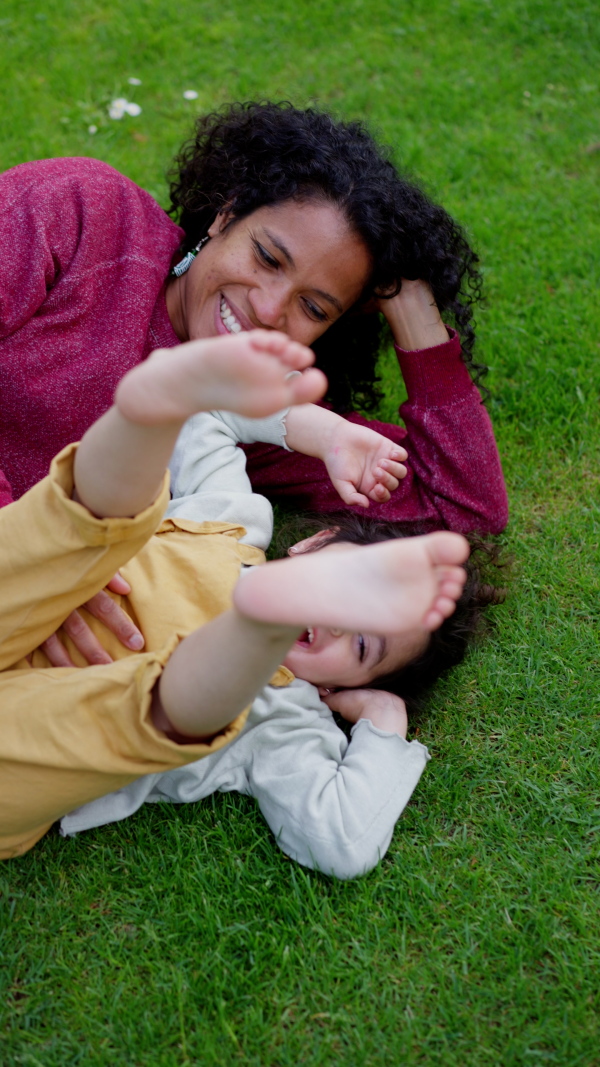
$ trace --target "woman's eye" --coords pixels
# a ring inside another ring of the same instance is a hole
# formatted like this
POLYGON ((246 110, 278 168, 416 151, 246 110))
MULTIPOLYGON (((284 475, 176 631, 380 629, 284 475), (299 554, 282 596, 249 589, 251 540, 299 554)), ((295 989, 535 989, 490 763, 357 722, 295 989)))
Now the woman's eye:
POLYGON ((306 308, 311 317, 315 318, 317 321, 321 322, 326 321, 327 317, 328 317, 326 313, 322 311, 319 307, 315 305, 309 300, 305 299, 304 302, 306 308))
POLYGON ((362 635, 358 635, 359 657, 361 664, 364 660, 366 647, 364 638, 362 635))
POLYGON ((270 254, 259 242, 253 239, 253 244, 255 252, 260 260, 267 266, 271 268, 277 268, 279 265, 278 261, 273 257, 270 254))

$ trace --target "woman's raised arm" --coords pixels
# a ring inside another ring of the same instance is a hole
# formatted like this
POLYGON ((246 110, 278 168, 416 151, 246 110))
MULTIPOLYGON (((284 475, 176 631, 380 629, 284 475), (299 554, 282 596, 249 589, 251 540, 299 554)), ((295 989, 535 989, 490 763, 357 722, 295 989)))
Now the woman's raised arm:
MULTIPOLYGON (((500 533, 508 519, 507 497, 501 465, 490 419, 462 356, 458 334, 445 326, 427 283, 418 280, 404 282, 398 296, 380 303, 393 332, 398 360, 409 398, 398 410, 407 428, 368 419, 356 413, 346 416, 350 422, 365 425, 403 446, 408 454, 406 475, 388 501, 380 504, 370 503, 368 515, 373 518, 413 523, 418 530, 446 528, 461 532, 500 533)), ((340 509, 340 502, 323 465, 314 458, 261 445, 247 447, 248 471, 254 489, 276 500, 286 499, 305 510, 323 512, 340 509)))

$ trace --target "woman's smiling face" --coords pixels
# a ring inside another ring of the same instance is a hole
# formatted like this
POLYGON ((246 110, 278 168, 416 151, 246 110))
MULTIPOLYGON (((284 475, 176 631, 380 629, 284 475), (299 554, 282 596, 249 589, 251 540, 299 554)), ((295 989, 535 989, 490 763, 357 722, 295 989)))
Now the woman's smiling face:
POLYGON ((358 299, 368 279, 371 268, 371 257, 361 238, 351 231, 341 211, 330 203, 318 200, 285 202, 260 208, 239 221, 220 214, 209 229, 210 240, 196 257, 187 273, 169 284, 167 291, 167 305, 171 322, 180 340, 204 338, 261 327, 282 330, 294 340, 310 345, 358 299))

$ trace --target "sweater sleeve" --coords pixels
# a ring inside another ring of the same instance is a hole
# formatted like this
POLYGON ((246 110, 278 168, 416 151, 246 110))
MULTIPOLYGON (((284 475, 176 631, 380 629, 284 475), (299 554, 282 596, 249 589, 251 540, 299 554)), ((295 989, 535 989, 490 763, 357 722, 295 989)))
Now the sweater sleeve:
MULTIPOLYGON (((32 318, 42 305, 49 289, 53 287, 64 260, 68 260, 73 253, 72 226, 60 227, 60 216, 69 212, 69 206, 60 198, 49 197, 47 188, 36 181, 31 163, 10 170, 0 177, 0 340, 7 338, 32 318)), ((0 471, 0 508, 12 501, 12 490, 7 478, 0 471)))
POLYGON ((302 864, 344 880, 364 875, 376 865, 388 849, 396 822, 409 801, 429 758, 426 748, 417 741, 408 742, 396 734, 388 734, 376 728, 367 720, 361 720, 353 729, 350 743, 334 722, 328 709, 304 716, 302 724, 298 720, 298 687, 315 692, 307 683, 295 682, 288 690, 278 692, 278 709, 263 729, 255 734, 248 770, 249 792, 257 799, 260 809, 283 851, 302 864))
MULTIPOLYGON (((505 527, 508 516, 506 490, 490 419, 461 356, 460 342, 454 330, 446 343, 431 349, 409 352, 396 349, 409 397, 399 410, 407 429, 354 414, 348 416, 350 421, 366 425, 404 446, 408 450, 407 475, 386 504, 370 504, 367 514, 373 518, 414 523, 417 528, 448 528, 463 532, 477 531, 497 533, 505 527)), ((249 474, 254 488, 275 500, 286 497, 302 508, 315 511, 340 510, 344 505, 330 483, 324 465, 315 459, 262 446, 247 447, 249 474)))
POLYGON ((3 507, 12 502, 12 492, 10 484, 1 469, 0 472, 0 508, 3 507))
POLYGON ((48 291, 68 268, 76 252, 80 229, 79 206, 65 183, 60 181, 55 173, 57 160, 23 164, 0 176, 0 338, 8 337, 32 318, 45 301, 48 291))

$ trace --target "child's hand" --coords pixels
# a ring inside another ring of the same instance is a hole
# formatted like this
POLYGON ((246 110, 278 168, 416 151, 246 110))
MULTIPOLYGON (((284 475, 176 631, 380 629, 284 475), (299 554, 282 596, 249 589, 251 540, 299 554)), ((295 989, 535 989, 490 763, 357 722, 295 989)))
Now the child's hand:
POLYGON ((406 476, 407 471, 402 461, 406 460, 407 454, 403 448, 369 428, 340 419, 332 435, 327 451, 323 458, 333 485, 344 502, 350 505, 357 505, 368 508, 370 499, 379 504, 388 501, 391 493, 398 487, 399 481, 406 476))
POLYGON ((397 733, 406 739, 408 721, 405 703, 400 697, 382 690, 368 689, 343 689, 329 693, 320 686, 319 691, 321 699, 333 711, 338 713, 349 722, 355 723, 364 718, 370 720, 374 726, 386 732, 397 733))

